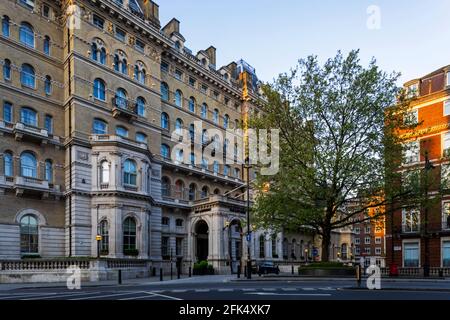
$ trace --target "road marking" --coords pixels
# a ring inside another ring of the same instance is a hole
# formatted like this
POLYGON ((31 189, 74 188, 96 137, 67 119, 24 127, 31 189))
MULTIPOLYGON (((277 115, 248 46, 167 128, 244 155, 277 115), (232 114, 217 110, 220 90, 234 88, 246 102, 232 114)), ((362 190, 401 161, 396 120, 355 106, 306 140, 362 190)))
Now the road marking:
MULTIPOLYGON (((161 294, 153 293, 153 295, 166 298, 169 299, 176 300, 180 300, 180 301, 184 299, 182 299, 174 297, 161 294)), ((147 291, 146 293, 148 293, 147 291)))
POLYGON ((295 288, 282 288, 283 291, 297 291, 297 289, 295 288))
POLYGON ((64 297, 73 297, 83 295, 93 295, 101 293, 99 292, 88 292, 78 293, 72 292, 74 293, 65 293, 61 295, 60 296, 57 292, 54 296, 44 297, 38 296, 40 297, 24 298, 20 300, 35 300, 54 299, 58 299, 64 297))
POLYGON ((208 292, 211 290, 209 289, 196 289, 195 292, 208 292))
POLYGON ((106 295, 94 296, 85 298, 81 298, 69 299, 70 300, 79 300, 96 299, 100 299, 119 296, 125 295, 129 295, 134 293, 126 292, 126 293, 112 294, 106 295))
POLYGON ((218 289, 219 292, 232 292, 235 290, 233 289, 218 289))
POLYGON ((313 288, 302 288, 302 290, 307 291, 314 291, 317 289, 313 288))
POLYGON ((274 288, 264 288, 261 290, 266 291, 276 291, 276 289, 274 288))
POLYGON ((184 289, 177 289, 175 290, 171 290, 172 293, 184 293, 188 291, 184 289))
POLYGON ((284 296, 331 296, 331 294, 310 294, 292 293, 278 293, 260 292, 257 292, 253 293, 247 293, 245 294, 254 295, 267 295, 284 296))
POLYGON ((143 292, 147 294, 144 296, 139 296, 126 298, 118 299, 121 301, 138 300, 146 298, 155 298, 157 295, 151 292, 143 292))
POLYGON ((246 292, 255 291, 257 290, 253 288, 243 288, 242 291, 246 292))
POLYGON ((39 296, 39 297, 51 295, 56 295, 56 293, 30 293, 26 294, 22 294, 13 296, 5 297, 1 297, 0 300, 15 299, 25 298, 35 296, 39 296))
POLYGON ((326 288, 318 288, 319 290, 326 291, 334 291, 337 289, 329 287, 324 287, 326 288))

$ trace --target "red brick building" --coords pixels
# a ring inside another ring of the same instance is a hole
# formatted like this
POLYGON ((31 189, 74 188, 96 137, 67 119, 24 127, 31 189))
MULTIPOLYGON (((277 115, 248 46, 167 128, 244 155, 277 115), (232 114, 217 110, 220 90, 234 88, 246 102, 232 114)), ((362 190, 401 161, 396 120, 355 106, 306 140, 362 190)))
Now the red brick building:
POLYGON ((409 269, 413 272, 419 273, 423 272, 423 268, 428 265, 432 274, 437 274, 440 268, 450 268, 450 177, 450 106, 450 66, 446 66, 418 79, 410 81, 405 84, 408 94, 412 98, 411 105, 411 117, 417 121, 419 125, 413 131, 408 133, 410 148, 405 153, 405 162, 401 169, 404 183, 411 172, 422 172, 421 180, 424 179, 423 172, 428 172, 426 182, 422 180, 421 185, 427 185, 429 201, 426 210, 424 206, 399 210, 394 213, 393 220, 388 214, 386 224, 386 236, 387 264, 409 269), (429 160, 428 170, 424 170, 427 156, 429 160))

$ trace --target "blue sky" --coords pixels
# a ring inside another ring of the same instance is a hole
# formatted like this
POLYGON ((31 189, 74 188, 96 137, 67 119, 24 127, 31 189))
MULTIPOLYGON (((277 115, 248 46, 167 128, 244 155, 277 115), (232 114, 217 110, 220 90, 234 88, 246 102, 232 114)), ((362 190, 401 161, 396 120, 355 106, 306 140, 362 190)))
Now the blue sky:
POLYGON ((242 58, 256 68, 259 78, 264 81, 270 81, 280 73, 287 71, 296 64, 298 59, 314 53, 322 61, 335 55, 338 49, 347 52, 352 49, 360 49, 362 62, 367 63, 373 56, 385 71, 397 71, 403 73, 399 84, 411 79, 422 76, 442 66, 450 64, 450 0, 382 0, 378 1, 362 0, 231 0, 224 1, 198 0, 156 0, 160 7, 160 19, 163 26, 175 16, 181 23, 181 32, 187 40, 186 45, 195 52, 213 45, 217 48, 217 67, 242 58), (380 8, 380 29, 371 30, 367 26, 368 15, 367 8, 374 4, 380 8))

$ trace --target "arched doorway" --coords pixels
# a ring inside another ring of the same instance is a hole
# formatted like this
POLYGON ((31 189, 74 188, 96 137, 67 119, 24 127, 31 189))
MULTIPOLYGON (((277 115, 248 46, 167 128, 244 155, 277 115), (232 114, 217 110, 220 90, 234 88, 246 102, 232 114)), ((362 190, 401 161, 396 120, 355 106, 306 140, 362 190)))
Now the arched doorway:
POLYGON ((200 220, 196 225, 195 229, 196 237, 196 255, 197 261, 200 261, 207 260, 208 257, 209 243, 208 239, 209 235, 209 229, 208 225, 204 220, 200 220))

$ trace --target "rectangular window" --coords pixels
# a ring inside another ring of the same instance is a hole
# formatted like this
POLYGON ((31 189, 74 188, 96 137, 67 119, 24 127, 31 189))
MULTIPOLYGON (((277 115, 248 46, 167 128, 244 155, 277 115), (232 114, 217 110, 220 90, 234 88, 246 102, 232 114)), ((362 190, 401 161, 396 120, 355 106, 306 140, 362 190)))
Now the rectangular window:
POLYGON ((402 224, 403 232, 417 232, 419 231, 420 211, 416 209, 403 209, 402 216, 402 224))
POLYGON ((369 237, 365 237, 365 243, 366 245, 370 245, 371 243, 371 238, 369 237))
POLYGON ((364 249, 364 253, 367 254, 369 254, 370 256, 371 252, 371 248, 369 247, 365 247, 364 249))
POLYGON ((355 243, 356 245, 360 245, 360 238, 355 238, 355 243))
POLYGON ((183 255, 182 251, 183 245, 183 238, 177 238, 176 241, 176 255, 179 256, 183 255))
POLYGON ((444 241, 442 245, 442 263, 443 267, 450 267, 450 241, 444 241))
POLYGON ((141 40, 137 39, 136 38, 135 44, 135 48, 139 51, 144 52, 145 46, 145 45, 141 40))
POLYGON ((355 229, 355 233, 358 234, 360 234, 360 227, 356 227, 355 229))
POLYGON ((42 13, 45 18, 50 18, 50 10, 49 6, 44 4, 42 8, 42 13))
POLYGON ((450 202, 444 202, 442 206, 442 229, 445 230, 450 230, 450 202))
POLYGON ((375 250, 375 254, 377 255, 381 255, 381 248, 380 247, 376 247, 375 250))
POLYGON ((355 255, 360 255, 361 252, 360 247, 355 247, 355 255))
POLYGON ((370 234, 371 232, 371 228, 372 227, 368 226, 366 227, 365 228, 365 233, 370 234))
POLYGON ((407 98, 412 98, 418 96, 419 92, 419 84, 418 83, 408 86, 407 91, 407 98))
POLYGON ((181 81, 182 81, 183 73, 183 72, 177 69, 175 71, 174 77, 175 75, 175 78, 181 81))
POLYGON ((121 41, 125 42, 126 32, 121 29, 117 28, 116 27, 115 34, 116 38, 121 41))
POLYGON ((94 15, 93 18, 93 24, 97 27, 101 29, 105 28, 104 27, 104 19, 103 19, 100 17, 96 15, 94 15))
POLYGON ((415 142, 410 142, 405 145, 404 156, 405 160, 405 164, 409 164, 414 163, 419 161, 419 156, 420 146, 419 141, 413 141, 415 142))
POLYGON ((162 217, 162 225, 169 226, 170 220, 168 217, 162 217))
POLYGON ((446 72, 446 85, 449 86, 450 86, 450 71, 448 72, 446 72))
POLYGON ((161 248, 161 254, 164 258, 165 257, 169 256, 169 237, 162 237, 161 248))
POLYGON ((164 72, 168 72, 169 70, 169 64, 167 62, 163 61, 161 63, 161 71, 164 72))
POLYGON ((413 125, 418 124, 419 120, 418 114, 418 110, 413 110, 415 111, 407 112, 405 115, 404 119, 404 123, 407 125, 413 125))
POLYGON ((404 254, 403 259, 404 267, 419 267, 419 244, 420 243, 417 242, 413 243, 405 243, 404 246, 403 250, 404 254))
POLYGON ((201 92, 206 94, 208 89, 208 86, 204 84, 202 84, 201 88, 201 92))
POLYGON ((375 240, 376 245, 377 244, 381 244, 382 242, 382 241, 381 237, 376 237, 375 240))
POLYGON ((52 116, 48 115, 46 115, 45 118, 45 128, 49 134, 52 134, 53 132, 53 120, 52 116))
POLYGON ((189 77, 189 85, 193 87, 195 87, 196 83, 196 79, 191 77, 189 77))
POLYGON ((3 119, 5 122, 12 123, 13 121, 13 117, 12 104, 8 102, 4 102, 3 109, 3 119))
POLYGON ((450 132, 443 134, 443 156, 446 157, 450 156, 450 132))
POLYGON ((218 100, 219 98, 219 92, 215 91, 214 90, 213 95, 214 99, 218 100))
POLYGON ((30 9, 34 9, 35 5, 35 1, 33 0, 20 0, 20 3, 23 4, 30 9))
POLYGON ((444 102, 444 116, 449 116, 450 114, 450 100, 448 100, 444 102))

